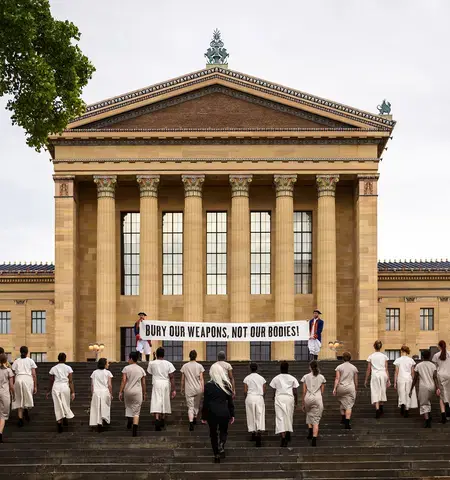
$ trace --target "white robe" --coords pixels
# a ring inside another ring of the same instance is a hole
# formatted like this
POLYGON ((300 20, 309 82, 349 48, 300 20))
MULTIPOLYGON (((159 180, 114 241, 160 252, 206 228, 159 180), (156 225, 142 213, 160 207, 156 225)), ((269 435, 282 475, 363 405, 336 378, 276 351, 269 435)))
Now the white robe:
POLYGON ((171 414, 170 389, 170 380, 158 379, 153 378, 152 387, 152 392, 150 409, 150 413, 171 414))
POLYGON ((90 411, 90 417, 89 426, 95 426, 102 425, 103 420, 109 424, 110 420, 111 396, 109 390, 98 390, 93 393, 91 402, 90 411))
POLYGON ((74 418, 74 415, 70 408, 70 389, 68 384, 54 383, 52 390, 52 397, 54 405, 54 409, 56 420, 58 421, 64 418, 70 419, 74 418))
POLYGON ((260 395, 248 394, 245 401, 247 424, 249 432, 260 432, 265 431, 265 406, 264 397, 260 395))
POLYGON ((376 370, 372 369, 371 376, 371 381, 370 385, 371 391, 371 403, 373 404, 379 402, 386 402, 387 400, 386 394, 387 382, 388 378, 385 370, 381 371, 382 370, 376 370))
POLYGON ((14 400, 12 404, 12 411, 20 408, 27 409, 31 409, 34 405, 33 397, 34 383, 32 375, 17 375, 15 378, 14 390, 15 394, 14 396, 14 400))
POLYGON ((418 408, 417 395, 416 390, 414 387, 411 398, 409 395, 412 383, 413 380, 411 376, 407 379, 401 378, 399 377, 397 380, 398 404, 399 408, 403 403, 408 411, 408 409, 418 408))
POLYGON ((293 396, 284 394, 276 395, 275 400, 275 413, 276 419, 275 434, 286 432, 293 432, 293 420, 294 406, 295 402, 293 396))

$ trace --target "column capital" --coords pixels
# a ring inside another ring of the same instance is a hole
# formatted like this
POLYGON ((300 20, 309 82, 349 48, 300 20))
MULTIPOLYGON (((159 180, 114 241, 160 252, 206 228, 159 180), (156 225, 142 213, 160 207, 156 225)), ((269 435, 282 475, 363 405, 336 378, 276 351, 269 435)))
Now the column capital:
POLYGON ((357 192, 359 196, 377 196, 377 182, 379 178, 379 174, 357 174, 357 192))
POLYGON ((71 175, 53 175, 53 179, 55 183, 55 197, 74 197, 74 184, 75 176, 71 175))
POLYGON ((318 197, 325 196, 335 196, 336 185, 339 180, 339 175, 335 174, 332 175, 328 174, 323 175, 316 175, 316 182, 318 190, 318 197))
POLYGON ((115 175, 106 176, 100 175, 94 175, 94 181, 97 185, 97 194, 98 198, 108 197, 111 198, 115 198, 115 188, 117 181, 117 176, 115 175))
POLYGON ((274 182, 276 189, 276 197, 286 196, 293 197, 294 185, 297 180, 297 175, 279 175, 275 174, 274 177, 274 182))
POLYGON ((182 181, 184 185, 185 197, 192 197, 190 196, 201 197, 202 195, 202 189, 205 178, 205 175, 182 175, 182 181))
POLYGON ((140 188, 140 197, 158 197, 158 189, 160 181, 160 175, 137 175, 136 178, 138 184, 140 188))
POLYGON ((252 175, 229 175, 229 180, 231 187, 232 193, 232 197, 236 197, 240 196, 249 197, 249 188, 252 181, 252 175))

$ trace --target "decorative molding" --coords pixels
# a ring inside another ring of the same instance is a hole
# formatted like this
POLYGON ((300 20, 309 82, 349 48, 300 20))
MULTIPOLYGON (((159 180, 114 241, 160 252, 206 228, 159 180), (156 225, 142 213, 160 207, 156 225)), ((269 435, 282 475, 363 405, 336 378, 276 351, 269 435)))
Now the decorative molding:
POLYGON ((381 281, 450 281, 450 274, 442 274, 432 275, 428 272, 423 274, 417 273, 413 275, 409 275, 401 271, 397 273, 391 272, 382 272, 378 271, 378 280, 381 281))
POLYGON ((98 175, 94 175, 94 181, 97 185, 97 194, 98 198, 115 198, 115 188, 117 181, 117 175, 108 176, 98 175))
POLYGON ((450 301, 450 297, 438 297, 439 301, 442 302, 448 302, 450 301))
POLYGON ((140 197, 158 197, 158 189, 160 181, 160 175, 137 175, 136 178, 138 184, 140 188, 140 197))
POLYGON ((382 297, 378 297, 378 303, 381 303, 383 299, 382 297))
POLYGON ((229 175, 229 180, 231 187, 232 197, 240 197, 238 196, 249 197, 249 192, 250 184, 252 181, 252 175, 229 175))
POLYGON ((49 302, 50 305, 54 305, 55 303, 56 302, 52 299, 50 299, 49 302))
POLYGON ((358 192, 359 196, 377 196, 377 183, 379 178, 379 174, 369 175, 361 174, 363 175, 358 175, 358 192))
POLYGON ((14 303, 17 305, 25 305, 27 302, 27 300, 14 300, 14 303))
POLYGON ((73 197, 74 189, 74 182, 75 176, 71 175, 53 175, 53 179, 55 183, 55 197, 73 197))
POLYGON ((19 283, 23 284, 32 283, 54 283, 54 277, 31 277, 33 278, 22 276, 10 276, 8 277, 0 277, 0 283, 3 284, 12 284, 19 283))
POLYGON ((418 297, 404 297, 405 304, 406 303, 412 303, 416 302, 416 298, 418 297))
POLYGON ((325 175, 316 175, 316 182, 318 190, 318 197, 327 196, 335 196, 336 186, 339 180, 339 175, 333 175, 327 174, 325 175))
POLYGON ((184 185, 185 197, 202 197, 202 189, 205 178, 205 175, 182 175, 182 181, 184 185))
POLYGON ((294 185, 297 180, 297 175, 279 175, 275 174, 274 177, 274 182, 276 190, 276 197, 280 197, 285 196, 293 197, 294 185))
POLYGON ((336 132, 345 132, 349 135, 364 133, 379 133, 380 131, 374 128, 339 128, 335 127, 331 128, 319 127, 314 128, 310 127, 240 127, 214 128, 206 127, 202 128, 184 127, 174 127, 172 128, 122 128, 118 129, 106 128, 83 128, 67 129, 63 131, 66 133, 127 133, 146 133, 150 132, 161 133, 174 133, 203 132, 207 133, 224 132, 301 132, 318 132, 327 133, 331 136, 336 134, 336 132))

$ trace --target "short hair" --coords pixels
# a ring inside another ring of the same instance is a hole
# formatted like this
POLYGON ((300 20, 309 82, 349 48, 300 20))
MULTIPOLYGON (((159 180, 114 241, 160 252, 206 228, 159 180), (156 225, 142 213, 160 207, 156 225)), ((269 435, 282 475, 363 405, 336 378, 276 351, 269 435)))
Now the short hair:
POLYGON ((253 373, 257 371, 258 369, 258 365, 254 362, 253 361, 250 365, 250 369, 252 373, 253 371, 253 373))
POLYGON ((97 368, 101 370, 105 369, 107 364, 107 359, 105 358, 100 358, 97 363, 97 368))
POLYGON ((376 340, 373 345, 374 349, 378 351, 381 350, 381 349, 383 345, 381 341, 382 340, 376 340))
POLYGON ((351 358, 351 353, 346 351, 347 352, 344 352, 342 356, 344 361, 347 362, 349 362, 350 361, 352 357, 351 358))
POLYGON ((59 353, 58 357, 58 361, 62 363, 66 362, 66 358, 67 358, 66 354, 64 352, 60 352, 62 353, 59 353))
POLYGON ((0 354, 4 354, 5 352, 4 348, 2 347, 0 347, 0 354))
POLYGON ((191 361, 192 361, 196 360, 197 356, 197 354, 196 350, 191 350, 189 354, 189 357, 191 361))
POLYGON ((129 354, 129 359, 130 359, 135 363, 137 363, 139 358, 139 355, 137 351, 131 351, 129 354))
POLYGON ((428 361, 430 360, 431 356, 431 351, 428 349, 422 351, 422 356, 423 360, 428 361))
POLYGON ((0 354, 0 369, 4 369, 7 363, 7 357, 5 353, 3 352, 1 353, 0 354))
POLYGON ((408 356, 410 353, 410 348, 406 345, 402 345, 401 350, 401 352, 405 352, 408 356))
POLYGON ((20 354, 21 358, 26 358, 28 354, 28 347, 26 346, 21 346, 20 349, 20 354))
POLYGON ((156 357, 159 358, 164 358, 165 352, 164 348, 160 347, 156 350, 156 357))
POLYGON ((224 351, 219 351, 217 357, 219 362, 220 361, 225 361, 226 359, 226 355, 224 351))
POLYGON ((287 361, 282 361, 280 365, 280 372, 286 374, 287 374, 289 370, 289 365, 287 361))

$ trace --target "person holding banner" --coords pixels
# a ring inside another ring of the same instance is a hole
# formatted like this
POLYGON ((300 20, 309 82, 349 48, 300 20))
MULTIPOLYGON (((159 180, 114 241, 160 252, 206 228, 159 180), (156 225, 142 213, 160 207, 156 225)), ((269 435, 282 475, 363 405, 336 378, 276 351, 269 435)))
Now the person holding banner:
POLYGON ((196 361, 197 355, 197 351, 193 350, 189 354, 190 361, 182 366, 181 371, 182 375, 181 382, 181 394, 185 393, 186 404, 188 409, 189 427, 189 431, 193 431, 197 421, 197 417, 204 388, 204 381, 203 374, 205 370, 203 366, 196 361))
POLYGON ((171 414, 171 399, 175 398, 176 394, 174 375, 176 369, 172 363, 164 359, 165 351, 161 346, 156 352, 156 360, 149 362, 148 369, 148 373, 152 375, 152 392, 150 409, 150 413, 155 415, 155 431, 161 431, 165 424, 165 414, 171 414))
POLYGON ((248 430, 252 435, 252 441, 255 440, 257 447, 261 447, 261 435, 264 430, 265 432, 265 406, 264 397, 266 390, 266 380, 260 375, 257 372, 258 367, 256 363, 251 363, 250 366, 251 374, 246 377, 243 382, 244 386, 246 413, 248 430))
POLYGON ((321 312, 317 309, 313 311, 313 318, 309 322, 309 334, 308 347, 310 354, 312 360, 317 360, 321 349, 322 333, 324 325, 324 321, 320 318, 321 312))
POLYGON ((293 416, 295 407, 298 403, 297 388, 299 387, 299 383, 295 377, 289 375, 289 362, 283 361, 280 366, 280 374, 273 378, 270 385, 275 391, 275 409, 276 423, 275 434, 281 434, 281 447, 287 447, 291 437, 291 432, 293 432, 293 416))
POLYGON ((140 355, 140 360, 143 361, 143 354, 145 354, 147 363, 150 361, 151 349, 151 340, 143 340, 140 335, 140 327, 143 320, 145 320, 146 314, 147 313, 141 312, 138 314, 139 318, 134 327, 134 332, 136 339, 136 349, 140 355))

